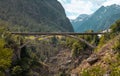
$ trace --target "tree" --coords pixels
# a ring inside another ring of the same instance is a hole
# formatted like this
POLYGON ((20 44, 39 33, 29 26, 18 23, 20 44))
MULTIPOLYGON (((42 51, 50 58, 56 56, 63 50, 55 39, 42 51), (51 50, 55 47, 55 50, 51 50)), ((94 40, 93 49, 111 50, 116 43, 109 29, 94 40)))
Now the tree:
POLYGON ((120 20, 117 20, 110 28, 112 33, 115 33, 120 32, 120 20))
POLYGON ((2 39, 0 39, 0 70, 4 71, 10 67, 11 65, 12 60, 10 59, 12 59, 13 51, 13 50, 9 48, 5 48, 5 41, 2 39))
POLYGON ((74 44, 73 42, 72 49, 72 57, 76 58, 77 57, 79 56, 81 50, 82 51, 84 48, 84 43, 80 42, 75 42, 74 44))
MULTIPOLYGON (((6 23, 0 20, 0 76, 2 76, 1 74, 4 74, 5 70, 7 70, 11 66, 11 63, 12 63, 13 50, 7 46, 6 46, 7 45, 7 41, 5 40, 5 34, 6 34, 7 30, 9 30, 7 29, 7 23, 6 23)), ((4 76, 4 75, 3 76, 4 76)))

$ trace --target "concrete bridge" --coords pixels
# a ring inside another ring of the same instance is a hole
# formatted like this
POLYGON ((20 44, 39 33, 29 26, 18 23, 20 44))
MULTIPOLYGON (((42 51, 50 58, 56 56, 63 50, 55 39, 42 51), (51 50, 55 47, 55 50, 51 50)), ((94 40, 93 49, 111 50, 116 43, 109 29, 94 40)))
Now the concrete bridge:
MULTIPOLYGON (((85 39, 82 39, 83 38, 77 37, 77 35, 104 35, 105 33, 73 33, 73 32, 11 32, 11 34, 14 34, 14 35, 22 35, 22 36, 35 36, 36 38, 35 38, 37 40, 38 38, 41 38, 39 36, 45 35, 45 36, 55 36, 56 35, 66 36, 67 37, 73 38, 85 43, 85 44, 88 45, 89 47, 91 47, 91 48, 95 48, 96 46, 93 45, 86 41, 85 39), (36 36, 37 36, 37 37, 36 36)), ((20 49, 27 45, 30 41, 29 41, 20 46, 19 51, 20 52, 20 49)), ((20 58, 20 53, 19 53, 18 58, 20 58)))
POLYGON ((106 34, 104 33, 80 33, 68 32, 11 32, 11 34, 20 35, 93 35, 106 34))
MULTIPOLYGON (((36 36, 43 35, 47 36, 56 35, 60 35, 70 37, 76 39, 85 43, 92 48, 94 48, 96 47, 92 45, 85 40, 81 38, 79 38, 76 36, 74 35, 97 35, 106 34, 104 33, 81 33, 67 32, 12 32, 10 33, 16 35, 29 36, 36 36)), ((37 39, 37 38, 36 37, 36 39, 37 39)), ((28 43, 28 42, 27 41, 27 43, 28 43)), ((24 45, 25 45, 25 44, 24 43, 24 45)))

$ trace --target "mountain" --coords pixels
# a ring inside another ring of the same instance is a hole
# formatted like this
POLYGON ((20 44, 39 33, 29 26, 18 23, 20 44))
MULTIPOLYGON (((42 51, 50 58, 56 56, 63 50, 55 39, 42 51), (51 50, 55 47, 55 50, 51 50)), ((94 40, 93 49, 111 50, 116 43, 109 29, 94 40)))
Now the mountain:
POLYGON ((9 27, 13 27, 14 29, 14 31, 32 31, 32 32, 34 31, 41 32, 39 31, 44 32, 73 32, 73 28, 70 22, 66 16, 65 13, 64 9, 60 3, 56 0, 0 0, 0 19, 6 21, 7 21, 12 25, 9 27))
POLYGON ((75 25, 73 27, 75 31, 76 33, 77 31, 75 30, 78 30, 79 26, 80 25, 84 22, 89 18, 89 15, 85 14, 82 14, 78 16, 75 20, 71 20, 72 25, 75 25))
POLYGON ((76 25, 76 24, 72 22, 73 26, 73 27, 78 26, 80 26, 76 28, 79 28, 74 30, 77 32, 84 32, 88 30, 93 30, 97 32, 97 31, 101 31, 109 28, 111 24, 115 22, 116 20, 120 19, 120 5, 112 4, 114 5, 108 6, 105 7, 105 6, 100 7, 96 12, 91 15, 88 19, 81 22, 82 21, 78 21, 75 23, 80 23, 76 25))

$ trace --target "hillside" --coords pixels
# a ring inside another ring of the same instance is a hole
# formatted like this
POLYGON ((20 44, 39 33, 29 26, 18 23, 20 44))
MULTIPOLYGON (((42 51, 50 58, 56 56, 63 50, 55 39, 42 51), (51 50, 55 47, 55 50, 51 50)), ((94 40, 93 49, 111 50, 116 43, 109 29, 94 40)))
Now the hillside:
POLYGON ((81 22, 82 21, 77 21, 76 23, 72 23, 74 28, 75 27, 77 26, 78 28, 74 30, 77 32, 84 32, 88 30, 93 30, 97 32, 97 31, 101 31, 109 28, 111 25, 112 24, 117 20, 120 19, 120 15, 119 17, 120 13, 120 5, 113 4, 115 5, 107 6, 106 7, 104 6, 100 7, 97 11, 90 16, 89 17, 86 21, 86 19, 81 22))
POLYGON ((88 58, 83 60, 79 65, 79 66, 72 70, 71 73, 79 76, 119 76, 120 74, 120 29, 119 31, 120 27, 120 20, 117 21, 110 27, 111 31, 112 32, 108 33, 100 38, 99 44, 93 52, 88 58))
POLYGON ((79 66, 71 71, 72 74, 79 74, 79 76, 93 76, 91 75, 97 76, 95 75, 100 76, 119 76, 120 72, 119 67, 120 67, 119 63, 120 65, 120 60, 119 62, 120 57, 119 54, 120 56, 119 52, 120 50, 115 50, 113 49, 114 45, 116 45, 117 38, 118 39, 120 39, 120 35, 118 36, 116 36, 116 37, 105 44, 100 48, 99 49, 98 51, 92 54, 91 55, 88 59, 86 59, 83 61, 82 62, 79 66), (92 59, 96 58, 99 60, 95 61, 93 60, 93 62, 91 65, 88 61, 91 59, 92 61, 92 59))
POLYGON ((6 21, 7 21, 11 24, 10 27, 11 29, 12 27, 12 31, 36 31, 49 32, 49 31, 52 32, 73 32, 73 29, 71 24, 65 14, 64 8, 62 6, 57 0, 0 0, 0 19, 6 21), (14 27, 14 30, 13 29, 14 27))

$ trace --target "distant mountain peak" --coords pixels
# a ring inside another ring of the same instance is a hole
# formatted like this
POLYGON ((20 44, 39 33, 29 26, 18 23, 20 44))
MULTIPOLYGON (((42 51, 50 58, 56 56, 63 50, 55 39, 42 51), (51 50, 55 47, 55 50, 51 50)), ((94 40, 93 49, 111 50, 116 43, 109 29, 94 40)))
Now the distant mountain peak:
POLYGON ((75 19, 83 19, 89 16, 88 14, 81 14, 75 19))
POLYGON ((88 30, 101 31, 109 28, 111 24, 115 22, 116 20, 120 19, 120 5, 112 4, 114 5, 106 6, 102 6, 96 11, 91 15, 90 16, 85 14, 81 14, 73 21, 75 22, 72 22, 74 28, 76 32, 84 32, 88 30))

